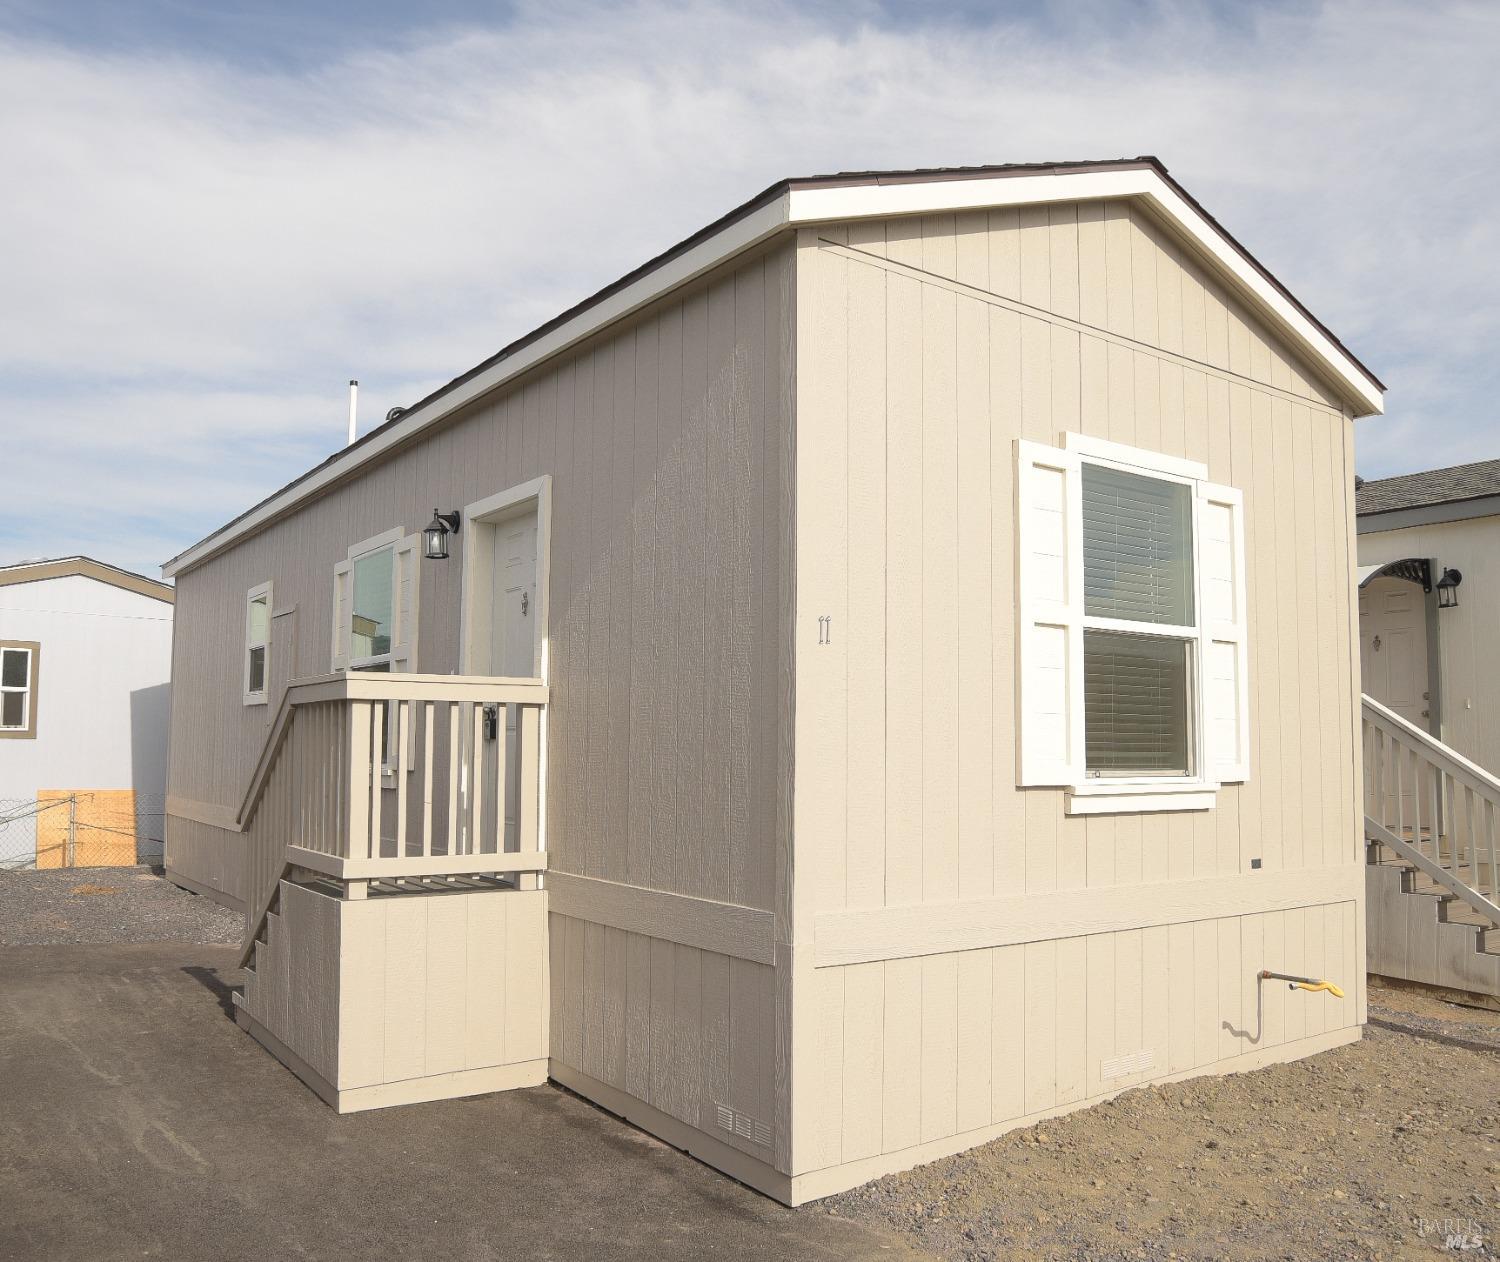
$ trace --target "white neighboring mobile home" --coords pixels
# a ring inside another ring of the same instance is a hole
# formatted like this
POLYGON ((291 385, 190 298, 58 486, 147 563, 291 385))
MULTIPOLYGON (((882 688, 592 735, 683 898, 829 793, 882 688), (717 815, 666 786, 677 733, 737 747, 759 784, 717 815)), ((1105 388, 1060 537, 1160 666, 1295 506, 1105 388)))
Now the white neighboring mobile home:
POLYGON ((1382 386, 1150 158, 1117 162, 851 175, 785 181, 473 369, 170 561, 179 592, 167 864, 173 879, 247 911, 243 1025, 341 1111, 557 1080, 774 1197, 798 1204, 1144 1083, 1288 1060, 1358 1039, 1364 1016, 1364 888, 1353 595, 1352 420, 1381 410, 1382 386), (1339 983, 1342 998, 1261 979, 1263 969, 1339 983))
POLYGON ((57 867, 130 864, 160 855, 166 772, 173 599, 171 586, 82 556, 0 566, 0 865, 57 867))
POLYGON ((1500 1007, 1500 728, 1500 672, 1494 668, 1495 637, 1500 627, 1500 459, 1360 483, 1356 494, 1361 662, 1368 742, 1378 736, 1385 748, 1381 775, 1372 780, 1367 810, 1417 852, 1383 838, 1369 876, 1369 969, 1376 974, 1431 985, 1486 1006, 1500 1007))

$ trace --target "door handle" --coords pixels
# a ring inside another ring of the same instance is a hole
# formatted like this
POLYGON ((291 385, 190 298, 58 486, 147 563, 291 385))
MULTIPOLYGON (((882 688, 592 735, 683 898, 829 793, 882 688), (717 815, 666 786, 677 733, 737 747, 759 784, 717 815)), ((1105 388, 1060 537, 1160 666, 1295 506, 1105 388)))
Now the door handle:
POLYGON ((496 739, 498 734, 498 712, 499 708, 497 704, 486 704, 483 708, 483 734, 485 740, 492 741, 496 739))

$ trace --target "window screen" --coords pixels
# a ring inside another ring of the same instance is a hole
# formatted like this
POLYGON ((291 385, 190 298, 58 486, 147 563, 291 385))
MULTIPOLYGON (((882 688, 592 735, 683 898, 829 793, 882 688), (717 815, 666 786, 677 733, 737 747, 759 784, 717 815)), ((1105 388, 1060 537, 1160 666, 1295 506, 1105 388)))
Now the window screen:
POLYGON ((1089 776, 1186 776, 1192 774, 1188 712, 1188 641, 1177 639, 1086 629, 1083 634, 1084 656, 1086 764, 1089 776))
POLYGON ((1089 616, 1183 626, 1193 624, 1191 494, 1189 486, 1084 463, 1081 469, 1085 614, 1089 616))

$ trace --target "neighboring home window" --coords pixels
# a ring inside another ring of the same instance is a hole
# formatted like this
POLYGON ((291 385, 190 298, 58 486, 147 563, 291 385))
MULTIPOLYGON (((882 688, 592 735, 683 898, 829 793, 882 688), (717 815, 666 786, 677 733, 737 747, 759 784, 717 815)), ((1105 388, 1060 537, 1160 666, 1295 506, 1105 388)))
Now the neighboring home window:
POLYGON ((272 603, 272 586, 269 582, 251 589, 247 594, 243 698, 244 704, 263 704, 267 701, 272 603))
POLYGON ((1248 692, 1242 496, 1233 488, 1211 485, 1201 464, 1069 433, 1064 450, 1027 442, 1018 443, 1021 784, 1066 786, 1069 812, 1200 809, 1210 806, 1218 784, 1247 779, 1248 692))
POLYGON ((0 737, 30 739, 36 737, 37 684, 39 660, 39 643, 23 641, 0 641, 0 737))

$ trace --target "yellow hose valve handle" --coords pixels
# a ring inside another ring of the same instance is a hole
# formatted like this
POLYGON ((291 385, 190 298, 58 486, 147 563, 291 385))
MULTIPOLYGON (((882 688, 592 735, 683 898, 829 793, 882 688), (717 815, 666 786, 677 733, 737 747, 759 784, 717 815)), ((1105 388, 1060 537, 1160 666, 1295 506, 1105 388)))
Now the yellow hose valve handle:
POLYGON ((1311 992, 1326 992, 1337 998, 1344 998, 1344 992, 1339 986, 1326 980, 1279 973, 1268 970, 1262 970, 1259 975, 1261 979, 1272 979, 1283 980, 1289 983, 1289 989, 1300 989, 1311 992))
POLYGON ((1320 981, 1316 983, 1295 983, 1296 987, 1311 992, 1320 992, 1325 991, 1331 994, 1336 998, 1344 998, 1344 992, 1339 986, 1327 981, 1320 981))

